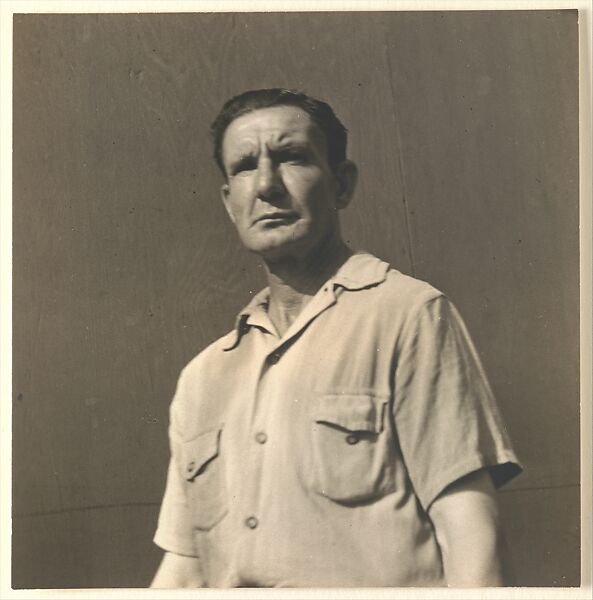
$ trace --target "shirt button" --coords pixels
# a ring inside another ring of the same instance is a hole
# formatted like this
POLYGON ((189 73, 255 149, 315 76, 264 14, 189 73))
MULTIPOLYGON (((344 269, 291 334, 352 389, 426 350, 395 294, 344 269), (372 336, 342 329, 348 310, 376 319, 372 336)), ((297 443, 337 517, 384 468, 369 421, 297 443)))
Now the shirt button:
POLYGON ((281 355, 280 352, 274 352, 268 356, 268 362, 269 364, 274 365, 278 363, 280 359, 281 355))
POLYGON ((346 442, 351 445, 357 444, 360 440, 359 436, 355 434, 349 434, 346 438, 346 442))
POLYGON ((257 433, 255 437, 256 441, 260 444, 265 444, 267 440, 267 435, 265 432, 261 432, 261 431, 257 433))
POLYGON ((193 461, 189 463, 187 467, 187 471, 190 472, 194 470, 195 468, 195 461, 194 463, 193 461))
POLYGON ((254 516, 250 516, 250 517, 246 519, 245 523, 247 527, 251 529, 255 529, 258 525, 258 519, 254 516))

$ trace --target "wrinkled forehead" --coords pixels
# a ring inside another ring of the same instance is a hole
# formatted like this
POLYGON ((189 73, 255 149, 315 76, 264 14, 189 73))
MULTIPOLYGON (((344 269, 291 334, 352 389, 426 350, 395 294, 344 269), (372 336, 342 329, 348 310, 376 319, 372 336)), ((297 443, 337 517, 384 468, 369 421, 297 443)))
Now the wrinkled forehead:
POLYGON ((223 159, 229 155, 242 154, 246 151, 256 148, 264 144, 271 147, 279 147, 291 145, 310 146, 325 152, 326 148, 325 136, 317 124, 313 121, 308 113, 298 107, 290 106, 276 106, 257 109, 239 116, 230 123, 225 132, 222 147, 223 159))

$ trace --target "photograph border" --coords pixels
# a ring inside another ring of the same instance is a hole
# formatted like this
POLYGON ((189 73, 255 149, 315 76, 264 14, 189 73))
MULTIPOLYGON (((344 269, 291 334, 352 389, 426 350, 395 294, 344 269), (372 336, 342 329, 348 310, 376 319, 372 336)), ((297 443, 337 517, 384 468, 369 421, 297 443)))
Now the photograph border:
POLYGON ((0 453, 1 459, 0 498, 0 598, 271 598, 543 598, 591 598, 591 533, 592 443, 591 439, 592 407, 592 314, 591 293, 592 289, 591 128, 591 2, 497 1, 419 2, 405 1, 319 1, 305 0, 298 2, 207 0, 195 2, 106 0, 89 2, 79 1, 17 1, 0 3, 1 75, 1 164, 0 265, 1 288, 0 311, 0 387, 2 394, 0 417, 0 453), (194 12, 379 11, 510 10, 579 9, 580 191, 580 247, 581 439, 581 588, 500 588, 475 590, 354 588, 332 589, 217 590, 213 589, 164 591, 124 589, 52 590, 11 590, 10 585, 11 471, 12 279, 12 15, 20 13, 122 13, 136 12, 159 13, 194 12))

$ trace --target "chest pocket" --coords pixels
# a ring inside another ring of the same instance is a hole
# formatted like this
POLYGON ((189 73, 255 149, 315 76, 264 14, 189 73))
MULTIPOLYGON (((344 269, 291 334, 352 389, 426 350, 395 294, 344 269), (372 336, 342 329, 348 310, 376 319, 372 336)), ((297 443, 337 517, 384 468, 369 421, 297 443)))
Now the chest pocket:
POLYGON ((218 427, 202 433, 193 439, 182 444, 180 450, 180 465, 181 473, 186 482, 187 498, 195 529, 208 530, 215 526, 226 514, 228 510, 228 503, 224 475, 224 458, 221 454, 221 447, 222 427, 218 427))
POLYGON ((310 483, 314 491, 335 501, 347 504, 373 499, 393 489, 393 461, 389 450, 388 433, 384 429, 384 417, 386 401, 370 395, 336 395, 320 395, 314 399, 312 409, 311 438, 310 450, 311 454, 310 483))

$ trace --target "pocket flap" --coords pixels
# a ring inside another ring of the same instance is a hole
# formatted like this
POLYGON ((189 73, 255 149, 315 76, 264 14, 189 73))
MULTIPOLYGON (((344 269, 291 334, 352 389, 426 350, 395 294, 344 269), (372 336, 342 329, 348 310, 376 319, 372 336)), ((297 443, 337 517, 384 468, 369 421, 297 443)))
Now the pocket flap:
POLYGON ((328 423, 350 431, 365 431, 375 433, 380 433, 383 419, 383 409, 385 402, 367 394, 325 394, 315 398, 313 410, 313 417, 316 422, 328 423))
POLYGON ((186 480, 191 481, 205 470, 209 462, 217 456, 219 452, 219 444, 221 428, 216 428, 200 434, 195 438, 183 444, 182 453, 181 467, 183 471, 183 475, 186 480))

